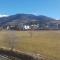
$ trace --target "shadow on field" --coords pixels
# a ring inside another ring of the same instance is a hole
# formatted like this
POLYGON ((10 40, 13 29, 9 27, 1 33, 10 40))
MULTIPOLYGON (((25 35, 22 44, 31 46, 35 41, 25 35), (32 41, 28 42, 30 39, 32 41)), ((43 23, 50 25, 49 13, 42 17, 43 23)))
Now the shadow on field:
POLYGON ((6 55, 10 57, 11 58, 12 58, 11 60, 15 60, 16 59, 13 59, 13 57, 16 58, 18 58, 18 60, 42 60, 44 59, 39 59, 34 56, 20 52, 16 51, 9 50, 1 48, 0 49, 0 55, 6 55))

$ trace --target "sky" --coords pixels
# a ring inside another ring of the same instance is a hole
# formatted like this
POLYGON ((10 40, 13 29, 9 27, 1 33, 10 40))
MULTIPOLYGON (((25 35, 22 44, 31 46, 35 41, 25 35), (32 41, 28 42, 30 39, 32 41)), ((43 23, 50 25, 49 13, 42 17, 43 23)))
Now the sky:
POLYGON ((43 15, 57 19, 60 19, 60 0, 0 0, 0 17, 5 16, 17 14, 22 13, 29 14, 42 15, 43 15))

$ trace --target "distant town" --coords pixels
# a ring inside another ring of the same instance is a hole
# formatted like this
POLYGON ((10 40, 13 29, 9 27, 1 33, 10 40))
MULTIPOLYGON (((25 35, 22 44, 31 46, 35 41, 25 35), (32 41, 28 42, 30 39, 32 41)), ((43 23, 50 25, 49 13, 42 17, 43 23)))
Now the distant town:
POLYGON ((43 25, 39 24, 23 24, 11 25, 7 25, 0 27, 0 30, 60 30, 60 24, 52 23, 48 24, 41 24, 43 25))
POLYGON ((60 30, 60 20, 56 20, 52 18, 46 16, 40 15, 42 16, 37 16, 30 14, 17 14, 15 15, 14 15, 6 17, 0 18, 0 30, 20 30, 24 31, 29 30, 60 30))

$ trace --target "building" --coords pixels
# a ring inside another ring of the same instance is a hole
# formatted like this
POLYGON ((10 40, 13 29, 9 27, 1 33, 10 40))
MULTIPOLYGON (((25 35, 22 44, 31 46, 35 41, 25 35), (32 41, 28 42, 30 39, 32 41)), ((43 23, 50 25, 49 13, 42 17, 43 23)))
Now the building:
POLYGON ((30 30, 31 29, 30 25, 24 25, 23 29, 24 27, 24 30, 30 30))

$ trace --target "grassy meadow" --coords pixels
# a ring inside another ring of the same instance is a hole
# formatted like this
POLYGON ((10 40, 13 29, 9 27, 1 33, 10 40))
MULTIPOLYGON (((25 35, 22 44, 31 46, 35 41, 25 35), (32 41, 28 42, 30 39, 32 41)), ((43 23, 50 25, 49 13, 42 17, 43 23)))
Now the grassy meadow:
POLYGON ((29 53, 40 54, 45 57, 46 57, 46 60, 60 60, 60 31, 0 31, 0 47, 11 47, 11 45, 13 45, 15 49, 25 52, 29 53), (14 40, 14 42, 13 43, 10 41, 14 40))

